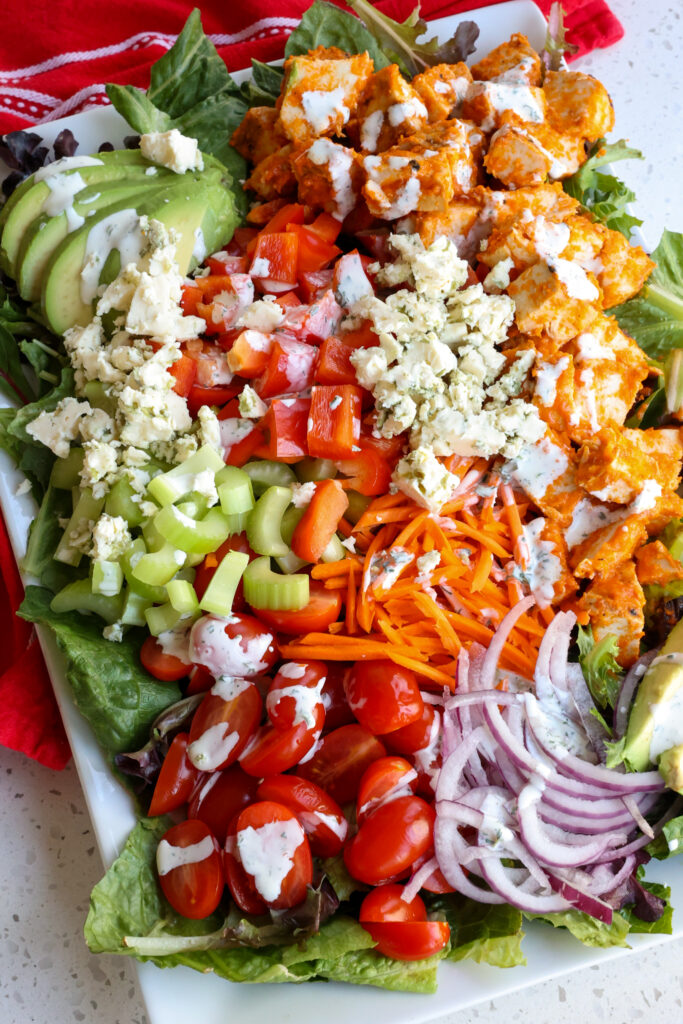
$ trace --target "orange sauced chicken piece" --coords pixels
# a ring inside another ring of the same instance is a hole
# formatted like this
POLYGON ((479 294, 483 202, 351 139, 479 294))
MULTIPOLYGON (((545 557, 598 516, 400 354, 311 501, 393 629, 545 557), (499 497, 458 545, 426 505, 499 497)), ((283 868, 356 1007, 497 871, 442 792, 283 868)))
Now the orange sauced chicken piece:
POLYGON ((636 572, 636 566, 630 559, 621 563, 610 576, 597 576, 578 602, 578 607, 588 613, 596 643, 610 635, 617 639, 619 651, 616 660, 627 669, 638 659, 640 648, 640 641, 644 631, 644 594, 636 572))
POLYGON ((624 504, 634 501, 648 480, 655 481, 664 490, 675 490, 678 485, 683 457, 683 446, 680 429, 637 429, 606 427, 585 441, 581 449, 577 473, 577 483, 600 500, 624 504))
POLYGON ((362 151, 368 153, 378 153, 395 145, 401 136, 418 131, 427 124, 428 111, 415 88, 404 79, 397 65, 392 64, 372 74, 368 80, 355 108, 354 122, 350 125, 349 133, 362 151))
POLYGON ((540 86, 542 82, 542 64, 539 54, 534 50, 526 36, 516 33, 511 36, 510 40, 493 49, 489 54, 475 64, 471 70, 474 78, 482 80, 499 79, 534 86, 540 86))
POLYGON ((279 125, 277 110, 271 107, 252 107, 246 113, 243 120, 233 134, 230 141, 232 146, 251 164, 256 165, 269 156, 281 149, 289 141, 279 125))
POLYGON ((548 71, 544 77, 543 88, 547 104, 547 115, 549 123, 559 132, 575 134, 589 141, 595 141, 610 132, 614 125, 614 110, 607 90, 598 80, 589 75, 574 71, 548 71))
POLYGON ((292 166, 293 146, 286 145, 262 159, 253 169, 251 174, 245 182, 245 187, 252 190, 263 200, 268 201, 283 196, 292 196, 296 191, 297 183, 292 166))
POLYGON ((473 124, 453 118, 434 123, 401 139, 399 144, 401 148, 425 156, 433 151, 445 153, 451 169, 454 196, 466 196, 479 181, 480 176, 481 156, 484 144, 484 136, 473 124))
POLYGON ((473 79, 470 69, 462 62, 453 65, 443 64, 434 66, 415 76, 411 84, 419 95, 427 110, 429 122, 435 122, 458 115, 469 86, 473 79))
POLYGON ((643 586, 650 585, 665 586, 672 582, 683 580, 683 564, 673 557, 664 544, 658 540, 654 540, 640 548, 636 553, 636 570, 639 581, 643 586))
POLYGON ((369 210, 375 216, 384 220, 395 220, 415 211, 444 211, 454 194, 451 164, 445 150, 431 151, 418 154, 398 146, 378 154, 364 157, 363 162, 366 178, 362 191, 369 210))
POLYGON ((305 143, 320 136, 341 135, 372 72, 373 64, 367 53, 349 56, 334 47, 328 50, 320 49, 306 56, 294 56, 285 60, 285 75, 279 107, 279 122, 285 134, 292 142, 305 143))

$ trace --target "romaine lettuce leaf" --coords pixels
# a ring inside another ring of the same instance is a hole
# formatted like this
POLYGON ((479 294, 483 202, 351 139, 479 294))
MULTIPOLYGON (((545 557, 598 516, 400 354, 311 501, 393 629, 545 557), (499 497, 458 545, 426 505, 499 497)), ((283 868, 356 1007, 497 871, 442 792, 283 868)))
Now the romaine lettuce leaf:
POLYGON ((607 143, 602 137, 594 143, 589 152, 587 160, 575 174, 563 181, 563 188, 571 196, 576 199, 597 219, 613 230, 618 230, 628 238, 634 226, 639 225, 643 222, 626 211, 626 205, 635 199, 634 193, 616 176, 597 172, 599 167, 625 159, 642 158, 642 152, 627 146, 625 140, 620 140, 615 143, 607 143))
POLYGON ((622 329, 634 337, 643 350, 652 357, 657 358, 674 349, 683 348, 683 234, 665 230, 659 244, 652 254, 656 266, 650 278, 638 294, 626 302, 609 310, 617 319, 622 329))
POLYGON ((592 697, 599 706, 614 708, 624 672, 615 659, 618 651, 617 639, 612 636, 606 636, 596 644, 591 629, 579 627, 577 639, 579 650, 579 659, 582 670, 592 697))
POLYGON ((626 940, 630 929, 629 921, 627 917, 615 911, 610 926, 578 910, 569 910, 562 912, 545 915, 523 915, 528 919, 538 919, 550 924, 557 928, 565 928, 577 939, 586 946, 602 948, 609 948, 617 946, 626 947, 628 944, 626 940))
POLYGON ((480 903, 458 894, 447 894, 429 899, 429 910, 437 912, 448 921, 451 929, 451 948, 446 957, 453 961, 468 959, 502 968, 512 967, 526 963, 526 959, 521 949, 523 934, 521 912, 508 905, 491 905, 480 903))
POLYGON ((663 860, 683 852, 683 815, 669 820, 664 826, 659 836, 647 845, 646 851, 658 860, 663 860))

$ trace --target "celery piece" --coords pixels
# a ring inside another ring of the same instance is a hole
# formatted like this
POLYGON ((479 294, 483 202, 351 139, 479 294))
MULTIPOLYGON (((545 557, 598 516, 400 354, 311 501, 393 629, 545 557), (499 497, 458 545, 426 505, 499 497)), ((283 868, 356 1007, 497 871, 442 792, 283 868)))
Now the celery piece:
POLYGON ((282 572, 288 575, 298 572, 303 568, 310 563, 298 557, 291 549, 285 556, 276 557, 275 561, 282 572))
POLYGON ((281 528, 281 533, 283 540, 287 545, 291 545, 292 538, 296 527, 303 516, 305 509, 292 506, 285 511, 282 519, 281 528))
POLYGON ((116 413, 117 399, 107 394, 104 384, 102 382, 93 380, 86 383, 83 390, 83 396, 90 404, 93 408, 100 408, 112 416, 116 413))
POLYGON ((80 499, 81 491, 80 485, 76 485, 71 488, 72 510, 76 508, 80 499))
POLYGON ((94 499, 91 488, 85 488, 80 491, 78 500, 53 557, 57 561, 74 566, 78 566, 83 555, 82 551, 72 545, 73 535, 78 535, 95 523, 99 519, 104 503, 104 499, 94 499))
POLYGON ((192 567, 200 565, 204 561, 205 555, 201 553, 187 553, 186 555, 184 568, 192 570, 192 567))
POLYGON ((194 588, 190 582, 186 580, 175 578, 166 585, 169 601, 173 608, 182 614, 191 614, 197 611, 199 607, 199 603, 194 588))
POLYGON ((238 514, 251 511, 255 505, 251 478, 239 468, 232 466, 226 466, 216 476, 216 483, 222 511, 228 515, 238 514))
POLYGON ((227 516, 229 527, 229 535, 232 536, 245 532, 252 512, 242 512, 227 516))
POLYGON ((196 520, 205 515, 208 510, 208 500, 203 496, 198 495, 193 491, 188 497, 176 505, 179 511, 191 518, 196 520))
POLYGON ((232 550, 227 552, 217 568, 198 606, 204 611, 221 616, 228 616, 231 611, 234 598, 237 587, 249 562, 248 554, 232 550))
POLYGON ((155 517, 153 517, 143 523, 141 529, 145 544, 148 551, 155 551, 159 550, 165 545, 166 541, 164 537, 159 532, 155 524, 155 517))
POLYGON ((72 447, 67 458, 57 458, 53 466, 50 476, 50 484, 57 489, 67 490, 80 485, 80 473, 83 466, 84 452, 83 448, 72 447))
POLYGON ((281 557, 287 554, 289 547, 284 541, 281 534, 281 527, 283 516, 291 501, 293 491, 288 487, 272 486, 259 498, 250 516, 247 526, 247 538, 252 549, 259 554, 281 557))
POLYGON ((131 591, 149 603, 151 602, 160 603, 166 599, 166 592, 164 587, 147 584, 137 579, 132 573, 142 557, 147 554, 147 548, 142 538, 136 538, 123 555, 120 560, 126 581, 131 591))
POLYGON ((245 600, 256 609, 285 610, 299 610, 308 604, 310 595, 309 578, 306 574, 280 575, 271 570, 269 557, 261 557, 248 564, 243 577, 245 600))
POLYGON ((145 618, 149 631, 153 636, 157 636, 161 633, 174 628, 182 618, 182 614, 178 611, 168 602, 159 606, 151 606, 146 609, 144 613, 145 618))
POLYGON ((217 508, 210 509, 201 520, 194 520, 171 505, 166 505, 154 516, 154 525, 161 535, 171 544, 184 552, 195 554, 207 554, 216 550, 229 536, 229 526, 226 516, 217 508))
POLYGON ((294 465, 294 471, 298 480, 303 483, 310 482, 315 482, 327 479, 334 479, 337 475, 337 470, 334 462, 326 459, 318 458, 307 456, 294 465))
POLYGON ((119 562, 104 560, 95 560, 92 564, 91 587, 93 593, 113 597, 120 593, 123 583, 123 570, 119 562))
POLYGON ((54 613, 64 613, 73 611, 96 614, 110 624, 120 619, 123 603, 121 595, 108 596, 92 592, 90 578, 85 578, 68 584, 57 593, 52 600, 50 607, 54 613))
POLYGON ((132 578, 144 584, 148 584, 157 587, 163 587, 174 577, 179 568, 184 565, 185 553, 175 548, 172 544, 168 543, 158 551, 145 554, 137 561, 132 571, 132 578))
POLYGON ((372 499, 353 490, 347 490, 346 493, 349 503, 344 516, 348 521, 354 524, 359 520, 371 502, 372 499))
POLYGON ((264 460, 256 460, 243 465, 242 470, 251 478, 254 494, 259 496, 272 486, 286 487, 296 483, 296 477, 293 470, 287 464, 264 460))
POLYGON ((112 516, 121 516, 128 523, 129 527, 135 527, 141 525, 143 518, 139 502, 132 500, 135 493, 128 479, 122 477, 112 486, 107 495, 105 505, 105 511, 112 516))
POLYGON ((167 472, 154 477, 148 485, 148 492, 160 505, 165 506, 174 503, 194 489, 194 478, 200 473, 209 470, 214 474, 223 468, 224 462, 220 454, 210 445, 203 445, 200 449, 182 463, 167 472))
POLYGON ((335 532, 320 557, 320 562, 335 562, 344 558, 347 553, 342 545, 341 540, 335 532))
POLYGON ((120 621, 125 625, 138 626, 146 626, 146 621, 144 613, 147 608, 153 603, 148 599, 130 589, 124 590, 123 605, 120 621))

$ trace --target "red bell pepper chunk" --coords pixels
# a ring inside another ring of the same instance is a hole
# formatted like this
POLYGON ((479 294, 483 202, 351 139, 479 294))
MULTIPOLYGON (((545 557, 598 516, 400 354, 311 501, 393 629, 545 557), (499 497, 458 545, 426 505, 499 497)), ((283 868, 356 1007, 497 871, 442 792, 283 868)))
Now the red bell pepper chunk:
POLYGON ((176 379, 172 389, 182 397, 187 397, 195 381, 197 373, 197 362, 186 354, 182 354, 178 360, 169 366, 169 372, 176 379))
POLYGON ((258 232, 257 228, 245 227, 240 227, 235 230, 232 240, 228 247, 227 251, 231 254, 242 254, 246 253, 248 246, 256 239, 258 232))
POLYGON ((202 293, 200 289, 194 285, 184 284, 182 288, 180 303, 184 314, 187 316, 197 315, 197 304, 202 301, 202 293))
POLYGON ((301 224, 291 223, 287 225, 288 232, 296 233, 298 237, 298 261, 297 270, 299 274, 317 271, 325 268, 343 251, 336 246, 326 241, 320 234, 301 224))
POLYGON ((360 439, 362 396, 360 387, 349 384, 336 386, 317 385, 312 388, 310 419, 307 438, 309 454, 314 457, 341 459, 352 455, 360 439))
POLYGON ((390 232, 388 228, 366 228, 355 232, 355 237, 358 241, 375 259, 383 262, 392 258, 392 254, 389 245, 389 240, 390 232))
POLYGON ((342 223, 331 215, 325 212, 321 212, 312 223, 307 225, 308 229, 319 235, 328 243, 333 244, 337 239, 341 231, 342 223))
POLYGON ((188 410, 191 416, 195 418, 200 407, 205 405, 218 406, 223 405, 241 391, 243 385, 239 383, 224 386, 204 387, 193 385, 187 397, 188 410))
POLYGON ((224 406, 220 408, 216 415, 218 420, 221 420, 231 418, 240 418, 239 406, 239 402, 238 398, 231 398, 224 406))
POLYGON ((282 198, 276 198, 276 199, 253 206, 246 215, 246 221, 250 224, 260 227, 267 225, 274 215, 287 204, 287 200, 282 198))
POLYGON ((331 288, 334 274, 332 269, 299 274, 299 289, 305 302, 309 303, 313 303, 322 296, 325 292, 331 288))
POLYGON ((224 276, 234 274, 246 274, 248 267, 248 262, 245 256, 236 256, 228 254, 227 252, 222 251, 209 256, 205 261, 210 270, 212 275, 224 276))
POLYGON ((335 265, 334 271, 333 288, 338 302, 343 306, 348 308, 365 296, 370 296, 374 294, 374 289, 364 270, 362 259, 357 250, 342 256, 335 265))
POLYGON ((392 470, 388 462, 375 449, 361 445, 361 450, 348 458, 340 460, 335 463, 337 468, 347 479, 342 480, 341 484, 344 489, 351 489, 367 496, 373 496, 385 493, 389 487, 392 470))
POLYGON ((313 497, 296 527, 291 540, 291 548, 298 557, 310 562, 317 562, 335 533, 339 523, 349 504, 348 499, 339 481, 327 479, 318 483, 313 497))
POLYGON ((313 383, 317 349, 294 339, 275 335, 267 366, 263 374, 256 380, 254 387, 261 398, 268 398, 291 393, 298 393, 307 389, 313 383))
POLYGON ((346 344, 356 348, 364 348, 377 346, 379 342, 378 336, 375 332, 370 321, 364 320, 358 328, 342 332, 339 337, 346 344))
POLYGON ((265 441, 254 453, 260 458, 285 462, 296 462, 307 454, 306 441, 306 432, 311 403, 309 399, 292 398, 274 399, 265 417, 259 422, 258 427, 265 436, 265 441))
POLYGON ((336 334, 344 314, 342 307, 337 303, 332 290, 328 290, 310 308, 302 324, 300 336, 305 341, 320 342, 331 335, 336 334))
POLYGON ((348 345, 336 337, 332 336, 324 340, 319 350, 319 359, 315 375, 316 383, 325 385, 356 384, 357 382, 355 370, 350 358, 354 350, 352 346, 348 345))
POLYGON ((273 343, 273 336, 253 329, 247 329, 242 331, 235 340, 227 356, 227 362, 232 372, 248 379, 256 378, 263 373, 267 367, 273 343))
POLYGON ((298 225, 303 224, 305 216, 304 206, 300 204, 287 204, 281 206, 279 210, 275 211, 262 230, 263 234, 277 233, 289 230, 288 224, 293 224, 298 225))
POLYGON ((361 439, 360 444, 363 449, 369 448, 373 450, 393 466, 406 445, 406 434, 395 435, 390 438, 379 436, 375 429, 376 427, 377 415, 374 410, 364 417, 361 432, 361 439))
POLYGON ((238 415, 226 418, 220 417, 220 429, 224 460, 228 465, 239 466, 244 465, 264 441, 264 434, 256 423, 242 418, 238 415))
POLYGON ((276 232, 259 234, 253 254, 253 258, 250 267, 250 275, 264 281, 272 281, 285 283, 291 288, 296 286, 297 262, 299 243, 297 234, 293 232, 276 232))
POLYGON ((301 301, 298 297, 295 291, 289 291, 283 294, 278 295, 275 301, 281 308, 285 310, 289 308, 293 308, 302 305, 301 301))

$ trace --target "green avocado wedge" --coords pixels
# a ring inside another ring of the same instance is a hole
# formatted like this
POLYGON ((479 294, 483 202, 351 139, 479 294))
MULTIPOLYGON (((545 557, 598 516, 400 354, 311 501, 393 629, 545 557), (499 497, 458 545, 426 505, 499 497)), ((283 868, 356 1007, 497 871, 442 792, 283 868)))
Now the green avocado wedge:
POLYGON ((646 771, 651 763, 663 760, 665 768, 672 761, 670 775, 675 776, 675 757, 665 757, 668 752, 679 746, 683 737, 683 669, 683 621, 681 619, 670 633, 659 655, 648 669, 641 682, 630 714, 623 751, 623 758, 634 771, 646 771))
POLYGON ((46 324, 58 335, 75 325, 85 325, 91 321, 98 289, 103 280, 111 280, 120 266, 138 259, 141 253, 140 216, 157 220, 176 233, 176 254, 181 273, 185 274, 197 264, 199 255, 214 251, 230 238, 239 221, 227 172, 219 173, 218 166, 207 171, 183 174, 150 197, 131 196, 103 209, 87 220, 81 228, 69 234, 53 253, 44 270, 41 292, 41 311, 46 324))
POLYGON ((47 165, 21 183, 4 205, 0 214, 0 268, 12 278, 16 277, 16 261, 25 232, 36 218, 45 212, 45 204, 49 202, 52 190, 47 182, 56 175, 67 177, 78 174, 84 187, 98 183, 138 175, 143 176, 148 168, 154 167, 156 172, 160 170, 143 157, 139 150, 120 150, 96 154, 92 156, 67 158, 47 165), (83 165, 84 160, 93 162, 83 165))
POLYGON ((129 197, 148 195, 169 184, 173 172, 160 170, 157 175, 117 179, 90 186, 78 193, 70 210, 53 216, 42 214, 27 228, 21 243, 15 266, 15 278, 19 293, 26 301, 35 302, 40 298, 43 273, 52 254, 72 230, 76 230, 99 211, 129 197))

